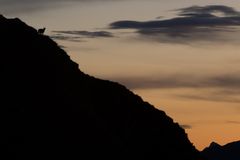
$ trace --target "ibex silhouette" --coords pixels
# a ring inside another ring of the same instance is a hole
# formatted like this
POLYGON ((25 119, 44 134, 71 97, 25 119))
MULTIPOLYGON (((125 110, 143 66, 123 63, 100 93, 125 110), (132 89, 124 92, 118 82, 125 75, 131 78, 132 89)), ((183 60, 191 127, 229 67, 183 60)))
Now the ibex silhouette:
POLYGON ((40 34, 44 34, 44 33, 46 29, 45 26, 44 28, 38 29, 38 33, 40 34))

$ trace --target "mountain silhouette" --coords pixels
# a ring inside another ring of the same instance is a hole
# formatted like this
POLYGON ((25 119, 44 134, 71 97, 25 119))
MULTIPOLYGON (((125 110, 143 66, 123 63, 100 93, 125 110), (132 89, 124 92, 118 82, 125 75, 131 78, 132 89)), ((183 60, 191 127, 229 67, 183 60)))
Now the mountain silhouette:
POLYGON ((205 148, 202 152, 202 153, 206 159, 211 160, 240 160, 240 141, 236 141, 236 142, 229 143, 223 146, 220 145, 214 142, 211 143, 209 147, 205 148))
POLYGON ((81 72, 77 63, 73 62, 63 49, 47 36, 39 34, 37 30, 27 25, 18 18, 10 19, 0 16, 0 68, 1 74, 0 83, 1 101, 0 99, 1 129, 1 151, 6 158, 3 159, 23 160, 62 159, 110 159, 114 160, 119 159, 145 159, 149 160, 153 159, 172 160, 198 160, 200 154, 188 139, 184 130, 162 111, 158 110, 146 102, 123 86, 117 83, 105 80, 98 79, 81 72))

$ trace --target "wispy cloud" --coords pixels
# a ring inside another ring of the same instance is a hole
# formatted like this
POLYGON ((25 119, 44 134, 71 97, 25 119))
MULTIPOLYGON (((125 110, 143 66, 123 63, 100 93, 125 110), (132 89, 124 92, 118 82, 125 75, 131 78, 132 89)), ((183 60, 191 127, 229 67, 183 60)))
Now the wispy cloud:
MULTIPOLYGON (((115 77, 114 79, 119 81, 125 84, 129 87, 133 89, 155 88, 209 88, 236 89, 240 89, 240 75, 236 74, 225 74, 213 76, 209 76, 197 77, 190 74, 185 74, 187 75, 174 75, 166 76, 162 75, 151 77, 134 77, 130 78, 126 77, 115 77)), ((240 92, 236 92, 235 90, 231 92, 229 90, 228 94, 233 93, 240 93, 240 92)), ((226 92, 226 90, 223 91, 226 92)))
POLYGON ((240 125, 240 121, 226 121, 226 123, 234 124, 239 125, 240 125))
POLYGON ((145 38, 148 38, 162 42, 181 43, 186 43, 194 41, 219 41, 232 40, 235 38, 234 34, 239 33, 240 21, 240 12, 231 7, 219 5, 211 5, 207 6, 194 6, 186 8, 177 9, 178 13, 176 17, 169 19, 165 19, 146 21, 133 21, 129 20, 123 21, 117 21, 110 24, 110 29, 136 29, 138 34, 145 38), (226 38, 225 34, 229 34, 226 38), (231 38, 230 34, 233 36, 231 38))
POLYGON ((177 11, 180 11, 179 15, 182 16, 199 16, 212 17, 213 14, 220 13, 224 15, 222 16, 234 16, 239 15, 240 12, 235 10, 234 8, 226 6, 220 5, 211 5, 207 6, 196 6, 188 7, 180 9, 177 9, 177 11))
POLYGON ((103 31, 96 31, 92 32, 88 31, 52 31, 55 33, 67 35, 76 35, 81 36, 85 38, 90 38, 105 37, 113 37, 113 34, 111 32, 103 31))
POLYGON ((75 41, 83 41, 80 39, 89 38, 110 38, 115 36, 110 32, 104 31, 96 31, 92 32, 88 31, 53 31, 54 34, 51 37, 54 39, 58 40, 75 41))
POLYGON ((218 95, 217 91, 213 94, 212 92, 197 94, 196 92, 194 95, 190 94, 186 95, 188 94, 175 94, 174 97, 177 98, 190 100, 188 99, 191 99, 205 101, 212 101, 219 102, 236 103, 240 103, 240 98, 238 97, 239 98, 232 96, 234 95, 226 95, 228 94, 222 95, 218 95))
POLYGON ((184 89, 195 90, 195 92, 188 92, 180 94, 178 93, 173 93, 170 95, 176 98, 187 99, 193 99, 205 101, 214 101, 234 103, 240 103, 240 76, 237 74, 226 74, 211 76, 202 76, 197 77, 193 75, 189 74, 190 75, 176 75, 166 76, 162 75, 151 77, 134 77, 130 78, 128 77, 113 77, 112 79, 121 83, 134 90, 141 89, 184 89))
POLYGON ((75 36, 67 36, 59 34, 55 34, 50 36, 52 39, 59 40, 67 41, 76 42, 83 42, 81 39, 81 37, 75 36))
POLYGON ((183 127, 181 128, 188 129, 192 129, 192 127, 193 126, 184 124, 179 126, 183 127))

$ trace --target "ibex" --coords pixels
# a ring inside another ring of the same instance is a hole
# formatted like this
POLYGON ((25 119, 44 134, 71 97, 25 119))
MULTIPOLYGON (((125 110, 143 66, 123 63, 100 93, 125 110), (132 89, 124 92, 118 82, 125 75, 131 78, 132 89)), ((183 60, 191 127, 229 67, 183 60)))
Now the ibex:
POLYGON ((40 34, 44 34, 44 33, 46 29, 45 26, 44 28, 38 29, 38 33, 40 34))

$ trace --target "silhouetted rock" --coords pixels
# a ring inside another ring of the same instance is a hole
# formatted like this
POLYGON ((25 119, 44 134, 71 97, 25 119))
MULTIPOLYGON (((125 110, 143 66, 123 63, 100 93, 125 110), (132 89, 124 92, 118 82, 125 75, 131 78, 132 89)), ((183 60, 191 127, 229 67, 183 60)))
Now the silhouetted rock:
POLYGON ((79 70, 78 64, 70 60, 69 56, 53 41, 47 36, 40 34, 33 28, 28 26, 18 19, 7 19, 0 16, 0 69, 1 73, 0 84, 1 100, 0 98, 1 128, 1 143, 4 147, 2 156, 7 156, 3 159, 24 160, 57 159, 61 158, 69 160, 78 159, 145 159, 149 160, 153 159, 170 160, 198 160, 199 152, 193 147, 183 129, 163 112, 156 109, 120 84, 95 78, 85 74, 79 70))
POLYGON ((202 153, 206 159, 211 160, 240 160, 240 141, 236 141, 238 142, 233 142, 222 146, 214 142, 210 144, 210 146, 206 148, 202 151, 202 153))

